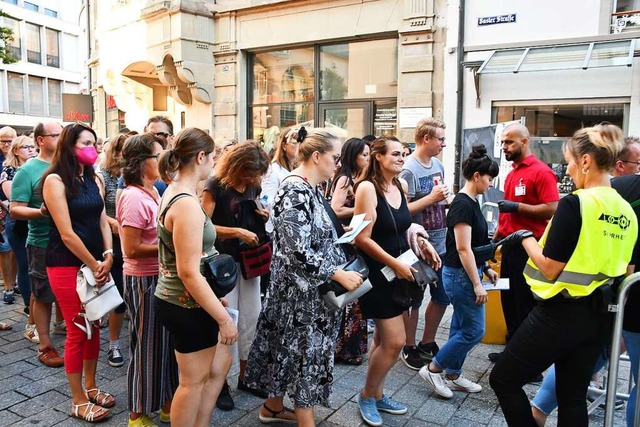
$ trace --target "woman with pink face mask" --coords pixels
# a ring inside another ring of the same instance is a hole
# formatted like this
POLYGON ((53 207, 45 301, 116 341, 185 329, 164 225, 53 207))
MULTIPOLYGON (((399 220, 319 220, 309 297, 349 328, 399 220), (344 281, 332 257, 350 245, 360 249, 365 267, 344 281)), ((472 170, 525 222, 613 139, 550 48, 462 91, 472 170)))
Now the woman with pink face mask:
POLYGON ((98 155, 95 147, 97 134, 89 127, 79 122, 65 127, 60 135, 51 165, 41 179, 44 204, 52 220, 49 241, 46 254, 47 275, 67 325, 67 334, 65 344, 64 363, 73 401, 71 416, 91 422, 97 422, 109 416, 109 409, 116 404, 113 395, 99 389, 96 383, 96 371, 100 342, 100 330, 97 325, 93 325, 92 338, 87 340, 87 335, 75 325, 73 319, 83 310, 76 289, 76 277, 81 265, 87 265, 91 269, 99 286, 107 282, 113 261, 112 235, 105 212, 103 198, 104 189, 93 168, 98 155))

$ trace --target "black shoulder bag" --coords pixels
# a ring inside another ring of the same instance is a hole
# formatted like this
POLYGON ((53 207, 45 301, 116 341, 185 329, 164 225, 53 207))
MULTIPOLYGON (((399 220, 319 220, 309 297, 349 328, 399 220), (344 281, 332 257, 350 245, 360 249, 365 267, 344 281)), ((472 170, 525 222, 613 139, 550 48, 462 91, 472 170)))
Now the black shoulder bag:
MULTIPOLYGON (((414 274, 414 282, 396 277, 391 283, 392 289, 392 298, 394 303, 405 309, 408 309, 422 302, 426 288, 428 283, 424 280, 417 280, 417 274, 414 274)), ((399 245, 400 249, 402 246, 396 222, 388 202, 384 196, 383 197, 391 218, 399 245)), ((420 268, 416 268, 420 271, 423 265, 427 267, 433 271, 433 275, 437 280, 437 276, 433 270, 427 265, 423 263, 417 263, 420 264, 420 268)))
MULTIPOLYGON (((211 256, 202 258, 200 268, 201 273, 204 277, 216 296, 221 299, 234 289, 237 279, 237 266, 234 258, 230 255, 219 253, 211 256)), ((187 193, 179 193, 171 199, 163 210, 158 219, 164 225, 164 216, 173 203, 180 198, 191 195, 187 193)), ((175 256, 175 253, 159 235, 158 237, 159 242, 170 252, 175 256)))

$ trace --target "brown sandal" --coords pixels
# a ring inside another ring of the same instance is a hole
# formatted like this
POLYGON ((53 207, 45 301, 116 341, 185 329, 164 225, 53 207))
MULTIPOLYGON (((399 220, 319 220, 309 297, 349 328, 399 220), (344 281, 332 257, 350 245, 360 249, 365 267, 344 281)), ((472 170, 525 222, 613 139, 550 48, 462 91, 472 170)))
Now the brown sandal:
POLYGON ((259 418, 262 423, 298 423, 297 419, 291 419, 283 418, 280 416, 286 413, 290 413, 295 415, 294 411, 288 408, 283 406, 283 408, 279 411, 275 411, 269 408, 266 404, 263 404, 263 408, 271 414, 271 416, 266 416, 262 415, 262 412, 259 412, 259 418))
POLYGON ((116 405, 115 399, 110 393, 104 392, 97 388, 87 389, 85 392, 86 397, 90 402, 98 405, 104 408, 111 408, 116 405), (96 391, 96 393, 92 398, 89 394, 96 391))
POLYGON ((108 417, 110 415, 110 411, 100 406, 90 402, 79 404, 73 404, 72 407, 71 417, 94 423, 101 421, 108 417), (81 416, 79 412, 80 407, 83 407, 87 406, 81 416))

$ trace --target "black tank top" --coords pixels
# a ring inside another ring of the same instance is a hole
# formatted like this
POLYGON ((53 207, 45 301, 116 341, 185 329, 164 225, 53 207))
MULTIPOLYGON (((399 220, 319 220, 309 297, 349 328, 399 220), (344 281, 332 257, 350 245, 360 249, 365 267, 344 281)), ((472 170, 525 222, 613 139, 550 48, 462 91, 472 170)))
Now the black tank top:
MULTIPOLYGON (((67 199, 68 207, 73 230, 79 237, 86 247, 96 260, 102 260, 103 244, 102 235, 100 231, 100 217, 104 207, 104 203, 98 187, 93 179, 86 176, 76 196, 67 199)), ((64 244, 53 219, 51 219, 51 226, 46 255, 46 266, 79 266, 83 264, 64 244)))
POLYGON ((386 252, 395 257, 409 249, 406 237, 406 232, 412 222, 411 216, 404 196, 403 195, 400 207, 396 209, 389 205, 386 199, 383 195, 377 195, 377 205, 376 209, 377 217, 376 221, 373 227, 371 236, 386 252))

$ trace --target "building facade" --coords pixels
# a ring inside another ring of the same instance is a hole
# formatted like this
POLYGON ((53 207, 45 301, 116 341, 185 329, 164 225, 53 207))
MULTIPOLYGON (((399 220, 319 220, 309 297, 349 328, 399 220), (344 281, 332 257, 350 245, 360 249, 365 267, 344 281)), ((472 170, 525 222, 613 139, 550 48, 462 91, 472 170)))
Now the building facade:
POLYGON ((0 4, 0 9, 9 16, 0 18, 1 25, 13 29, 13 40, 7 43, 6 50, 18 61, 12 64, 0 64, 0 126, 10 125, 20 132, 33 129, 34 124, 49 118, 63 122, 62 93, 77 93, 88 90, 87 71, 85 63, 87 39, 83 29, 82 14, 83 6, 81 0, 3 0, 0 4))
MULTIPOLYGON (((532 146, 535 154, 554 168, 562 179, 563 160, 561 146, 578 128, 606 121, 620 126, 626 134, 640 135, 640 44, 637 40, 640 36, 640 2, 631 0, 579 0, 563 1, 543 0, 536 2, 473 2, 457 0, 449 3, 447 53, 445 61, 445 117, 448 123, 455 123, 459 113, 462 128, 475 128, 494 123, 522 120, 532 133, 532 146), (456 54, 458 47, 458 9, 464 7, 464 59, 461 64, 456 54), (457 71, 462 71, 463 104, 456 109, 457 71)), ((448 149, 444 154, 445 161, 455 162, 456 152, 448 149)), ((448 129, 448 134, 453 140, 454 130, 448 129)))
POLYGON ((443 115, 443 76, 445 7, 432 0, 288 0, 142 1, 90 2, 95 31, 90 62, 97 128, 109 136, 123 126, 140 131, 149 116, 160 114, 170 117, 177 129, 192 125, 210 131, 216 139, 259 139, 269 149, 279 129, 292 125, 327 126, 342 138, 371 134, 398 134, 403 139, 411 141, 416 117, 426 114, 443 115))

